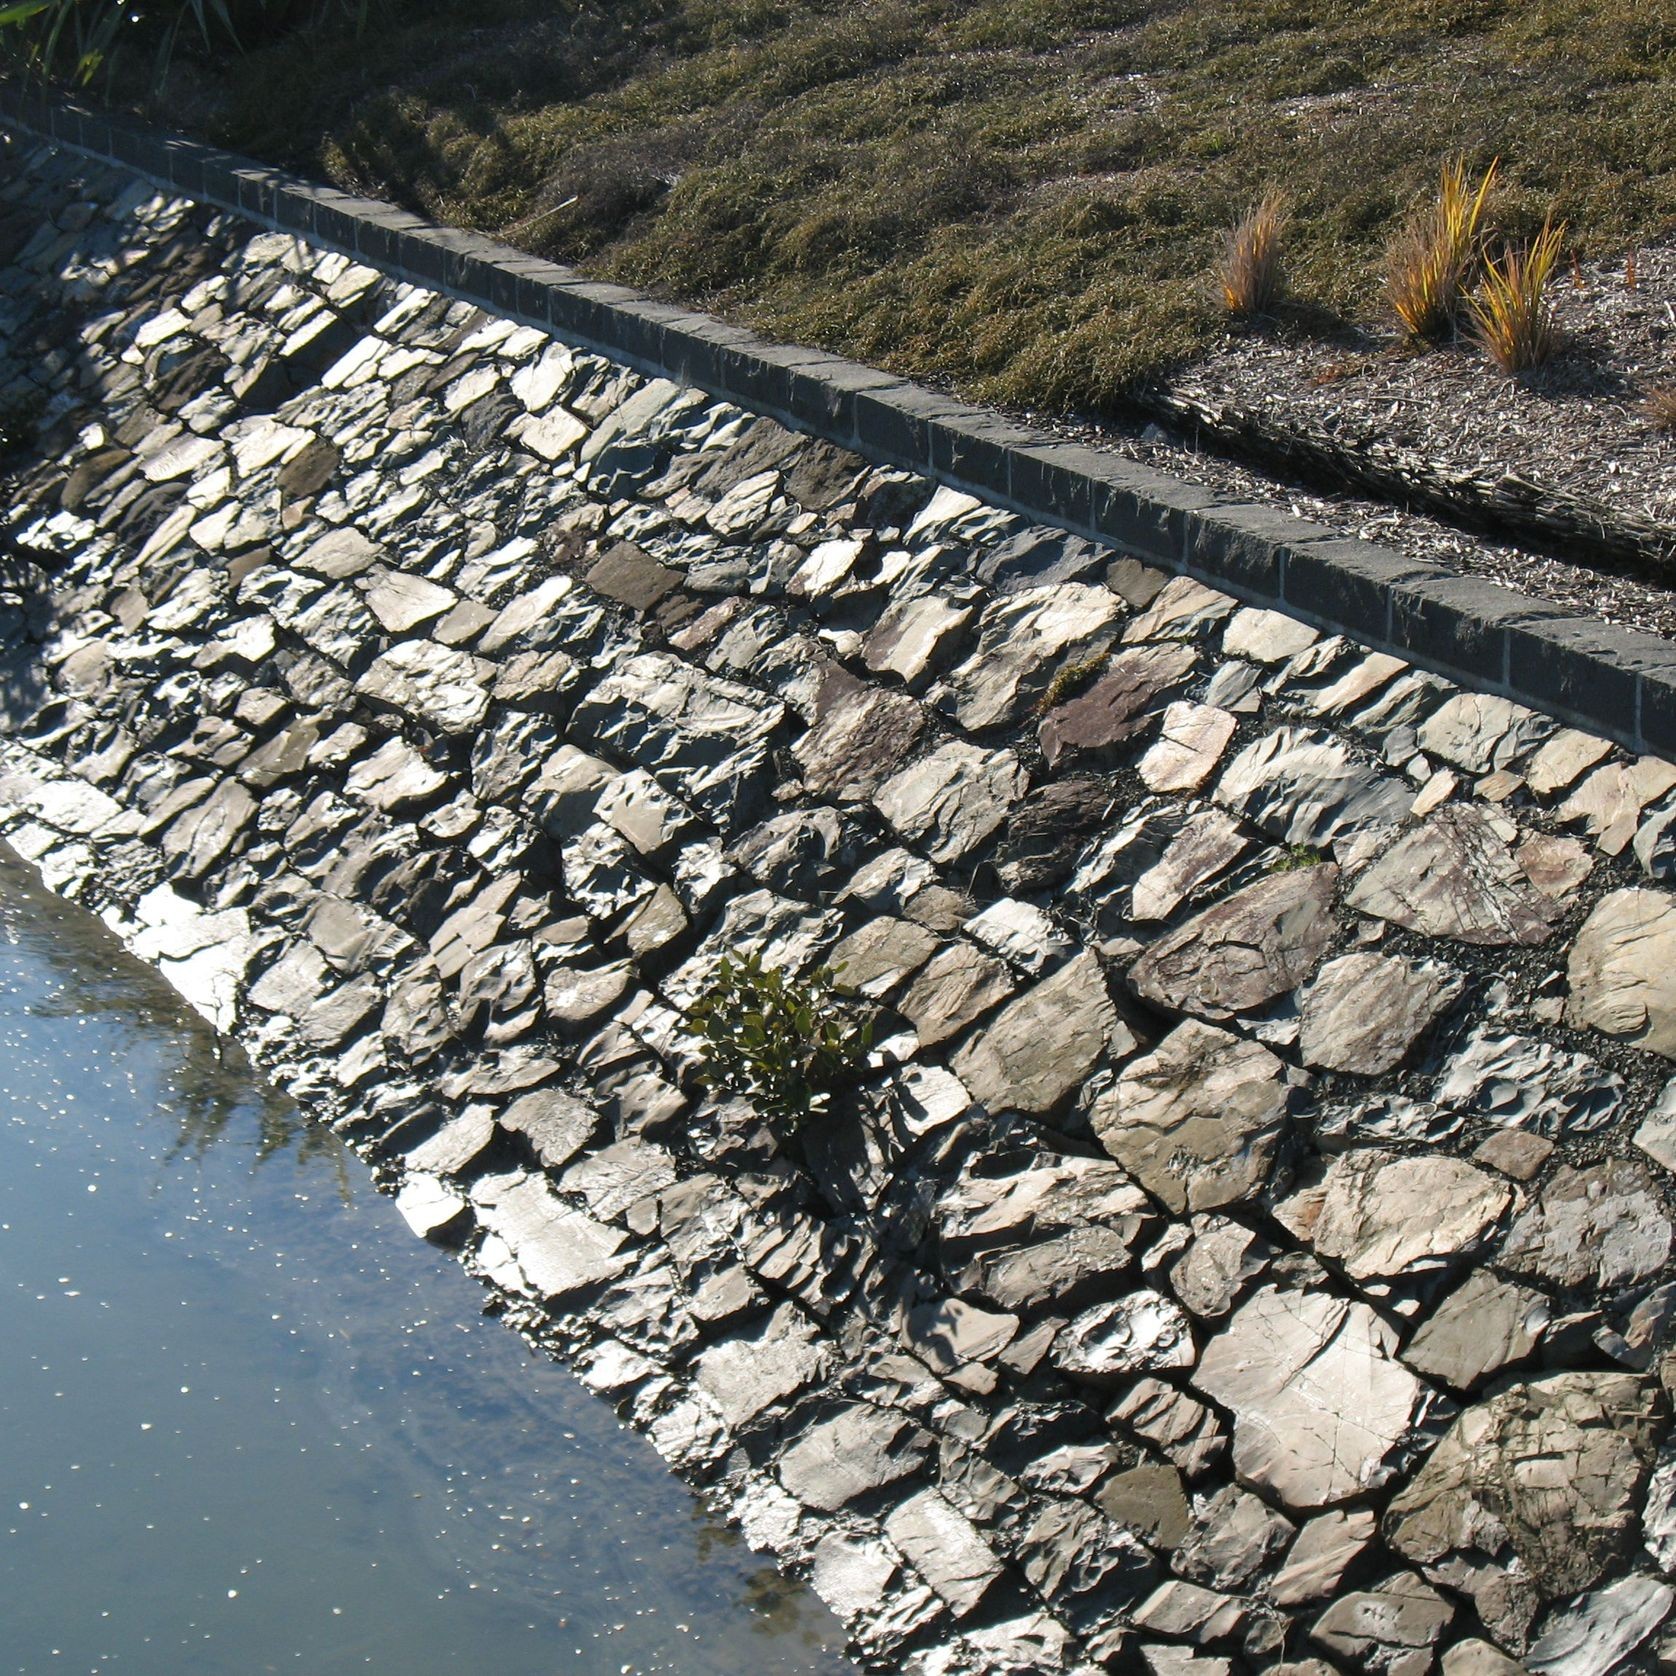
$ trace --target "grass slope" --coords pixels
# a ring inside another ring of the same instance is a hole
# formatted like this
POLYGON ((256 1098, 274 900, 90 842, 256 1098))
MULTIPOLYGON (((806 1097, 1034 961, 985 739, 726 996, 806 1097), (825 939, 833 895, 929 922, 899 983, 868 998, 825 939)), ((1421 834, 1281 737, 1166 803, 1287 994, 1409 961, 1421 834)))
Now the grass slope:
POLYGON ((363 39, 266 48, 210 78, 181 65, 153 111, 265 155, 762 328, 1014 406, 1098 413, 1129 384, 1191 359, 1224 330, 1212 276, 1226 228, 1271 186, 1287 194, 1293 321, 1307 331, 1381 313, 1381 252, 1395 224, 1456 152, 1479 166, 1500 155, 1505 182, 1491 216, 1504 231, 1530 233, 1553 208, 1586 254, 1623 250, 1676 229, 1676 8, 1634 0, 870 0, 834 8, 795 0, 481 0, 470 8, 398 0, 363 39))

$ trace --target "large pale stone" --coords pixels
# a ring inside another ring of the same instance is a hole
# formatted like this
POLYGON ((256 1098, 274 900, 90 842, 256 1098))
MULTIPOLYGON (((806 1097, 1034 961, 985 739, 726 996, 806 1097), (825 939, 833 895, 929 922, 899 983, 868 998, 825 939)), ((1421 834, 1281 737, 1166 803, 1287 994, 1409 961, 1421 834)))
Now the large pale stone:
POLYGON ((1165 1007, 1215 1019, 1258 1008, 1308 979, 1338 930, 1330 905, 1339 875, 1336 866, 1322 865, 1273 874, 1215 903, 1149 947, 1130 970, 1130 982, 1141 996, 1165 1007))
POLYGON ((1472 1390, 1502 1370, 1531 1358, 1539 1345, 1552 1317, 1552 1307, 1544 1295, 1480 1271, 1474 1272, 1425 1322, 1406 1346, 1403 1359, 1422 1374, 1461 1391, 1472 1390))
POLYGON ((1469 1594, 1498 1642, 1519 1649, 1540 1602, 1590 1589, 1635 1541, 1639 1494, 1654 1455, 1659 1404, 1656 1385, 1631 1374, 1573 1372, 1510 1385, 1461 1415, 1416 1476, 1392 1501, 1384 1522, 1387 1540, 1435 1581, 1469 1594))
POLYGON ((1361 760, 1331 734, 1287 726, 1241 750, 1225 770, 1215 792, 1217 802, 1256 824, 1277 841, 1322 848, 1345 836, 1400 821, 1407 812, 1413 795, 1402 783, 1361 760))
POLYGON ((1116 596, 1102 587, 1068 583, 1023 590, 998 599, 982 613, 977 651, 930 694, 932 703, 952 716, 964 728, 975 731, 1015 722, 1047 687, 1056 668, 1088 657, 1111 643, 1123 608, 1116 596))
POLYGON ((880 787, 873 800, 881 815, 904 840, 918 845, 936 862, 958 861, 995 832, 1027 789, 1028 775, 1012 751, 987 752, 961 741, 950 741, 899 771, 880 787))
POLYGON ((1428 936, 1447 937, 1478 945, 1539 944, 1549 937, 1561 909, 1533 888, 1483 814, 1468 806, 1451 804, 1439 810, 1421 824, 1403 833, 1354 881, 1347 899, 1351 907, 1428 936))
POLYGON ((1650 1172, 1638 1162, 1616 1159, 1585 1169, 1562 1167, 1510 1230, 1500 1261, 1515 1273, 1535 1277, 1557 1286, 1609 1291, 1660 1276, 1669 1261, 1674 1231, 1650 1172))
POLYGON ((1235 1415, 1234 1462, 1241 1480, 1297 1508, 1322 1507, 1349 1500, 1388 1481, 1419 1440, 1434 1398, 1429 1389, 1396 1360, 1396 1333, 1366 1305, 1320 1292, 1292 1292, 1269 1286, 1253 1296, 1204 1350, 1192 1383, 1235 1415))
POLYGON ((1676 897, 1662 890, 1634 888, 1611 892, 1599 901, 1574 941, 1569 964, 1570 997, 1567 1010, 1568 1021, 1636 1042, 1669 1058, 1676 1058, 1676 897))
POLYGON ((1086 952, 1006 1005, 952 1056, 951 1066, 975 1099, 995 1111, 1011 1109, 1039 1114, 1050 1110, 1075 1089, 1107 1055, 1120 1058, 1132 1051, 1137 1042, 1115 1012, 1097 956, 1086 952))
POLYGON ((806 1506, 832 1512, 919 1469, 926 1457, 928 1438, 904 1415, 859 1402, 847 1404, 805 1430, 779 1460, 779 1473, 786 1488, 806 1506))
POLYGON ((1382 1075, 1401 1064, 1440 1013, 1461 993, 1461 975, 1440 962, 1409 960, 1365 952, 1346 955, 1323 965, 1302 1000, 1300 1051, 1306 1064, 1366 1076, 1382 1075))
POLYGON ((900 1504, 885 1518, 884 1527, 887 1536, 959 1618, 976 1606, 1003 1568, 996 1555, 969 1520, 959 1513, 937 1491, 928 1489, 900 1504))
POLYGON ((450 732, 466 732, 478 725, 487 711, 494 666, 469 654, 428 641, 417 640, 398 643, 381 654, 357 683, 356 690, 366 697, 450 732))
POLYGON ((1244 1200, 1265 1182, 1287 1112, 1288 1091, 1281 1062, 1263 1046, 1190 1019, 1165 1038, 1153 1053, 1132 1062, 1095 1104, 1090 1119, 1103 1148, 1175 1212, 1207 1210, 1244 1200))
POLYGON ((1369 1147, 1334 1157, 1318 1187, 1303 1190, 1281 1213, 1287 1225, 1311 1243, 1317 1254, 1341 1266, 1356 1281, 1411 1275, 1445 1267, 1479 1248, 1512 1202, 1512 1189, 1503 1179, 1446 1155, 1401 1155, 1369 1147))

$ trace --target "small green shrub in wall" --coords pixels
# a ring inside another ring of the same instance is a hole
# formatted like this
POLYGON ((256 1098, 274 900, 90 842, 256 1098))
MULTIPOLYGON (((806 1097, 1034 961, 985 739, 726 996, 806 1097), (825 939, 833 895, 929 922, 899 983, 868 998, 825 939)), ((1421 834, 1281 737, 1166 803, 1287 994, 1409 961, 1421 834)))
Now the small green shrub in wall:
POLYGON ((704 1080, 714 1088, 747 1096, 771 1124, 792 1133, 827 1107, 831 1093, 859 1077, 872 1046, 873 1023, 837 994, 835 969, 826 966, 801 977, 764 964, 758 954, 721 958, 713 981, 686 1012, 682 1028, 698 1039, 704 1080))

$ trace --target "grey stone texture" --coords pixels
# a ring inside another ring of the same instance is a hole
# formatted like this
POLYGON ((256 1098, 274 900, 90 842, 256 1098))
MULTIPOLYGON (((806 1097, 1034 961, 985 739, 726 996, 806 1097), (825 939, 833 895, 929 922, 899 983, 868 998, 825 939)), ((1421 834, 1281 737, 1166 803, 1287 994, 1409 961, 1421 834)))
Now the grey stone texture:
MULTIPOLYGON (((43 448, 15 463, 0 584, 0 838, 91 908, 280 1083, 377 1161, 414 1233, 457 1247, 517 1329, 559 1356, 843 1617, 861 1664, 921 1676, 1029 1672, 1640 1668, 1669 1652, 1672 1221, 1671 768, 1188 579, 1163 573, 596 353, 49 148, 17 147, 0 168, 0 387, 47 398, 43 448), (834 960, 878 1027, 859 1085, 790 1146, 744 1101, 705 1087, 680 1017, 723 951, 797 968, 834 960), (286 355, 294 307, 337 347, 320 364, 286 355)), ((1255 557, 1270 523, 1175 502, 1137 541, 1255 557)), ((1049 449, 1026 472, 1043 495, 1072 480, 1049 449)), ((885 412, 880 380, 844 387, 851 413, 885 412)), ((1325 542, 1285 526, 1300 579, 1325 542)), ((1127 466, 1083 455, 1127 506, 1127 466)), ((934 407, 913 434, 954 445, 934 407)))

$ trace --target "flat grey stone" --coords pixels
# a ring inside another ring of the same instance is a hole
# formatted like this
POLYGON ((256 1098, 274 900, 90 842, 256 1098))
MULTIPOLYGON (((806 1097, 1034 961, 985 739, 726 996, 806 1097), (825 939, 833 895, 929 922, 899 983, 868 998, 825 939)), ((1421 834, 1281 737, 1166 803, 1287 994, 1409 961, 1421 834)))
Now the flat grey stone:
POLYGON ((498 1115, 500 1127, 524 1137, 534 1149, 543 1167, 552 1171, 565 1167, 586 1146, 599 1126, 599 1116, 592 1108, 559 1088, 541 1088, 518 1096, 498 1115))
POLYGON ((1015 1555, 1028 1581, 1056 1613, 1073 1626, 1109 1617, 1112 1609, 1138 1603, 1152 1585, 1155 1569, 1146 1548, 1134 1537, 1082 1500, 1067 1497, 1049 1499, 1017 1536, 1015 1555))
POLYGON ((1156 862, 1144 863, 1134 878, 1128 897, 1128 917, 1137 923, 1170 919, 1184 903, 1199 899, 1257 847, 1250 835, 1220 809, 1202 809, 1192 813, 1166 843, 1156 862))
POLYGON ((1100 1145, 1174 1212, 1210 1210, 1248 1198, 1266 1182, 1287 1114, 1289 1093, 1281 1062, 1263 1046, 1190 1019, 1168 1035, 1152 1053, 1127 1064, 1114 1086, 1098 1097, 1089 1116, 1100 1145))
POLYGON ((1154 793, 1195 793, 1213 772, 1236 729, 1236 717, 1229 712, 1213 706, 1179 701, 1167 705, 1162 718, 1159 737, 1140 760, 1137 769, 1144 784, 1154 793))
POLYGON ((190 879, 201 878, 242 840, 256 814, 256 803, 247 790, 235 780, 225 780, 200 803, 184 812, 164 831, 158 843, 163 853, 175 858, 177 875, 190 879))
POLYGON ((1342 1578, 1377 1535, 1377 1518, 1370 1509, 1332 1509, 1317 1515, 1303 1525, 1280 1567, 1269 1578, 1269 1591, 1279 1606, 1298 1606, 1337 1595, 1342 1578))
POLYGON ((1429 1316, 1409 1340, 1402 1359, 1426 1377, 1462 1391, 1472 1391, 1505 1370, 1531 1360, 1538 1349, 1552 1317, 1552 1306, 1542 1294, 1481 1271, 1474 1273, 1429 1316))
POLYGON ((1191 1313, 1201 1319, 1215 1319, 1227 1314, 1252 1280, 1263 1272, 1275 1253, 1266 1241, 1241 1224, 1216 1215, 1202 1213, 1194 1218, 1192 1240, 1168 1271, 1171 1290, 1191 1313))
POLYGON ((1447 1156, 1399 1154, 1367 1147, 1332 1158, 1319 1185, 1303 1189, 1276 1211, 1284 1225, 1357 1281, 1416 1276, 1457 1264, 1481 1248, 1513 1201, 1513 1190, 1504 1179, 1447 1156))
POLYGON ((993 835, 1028 788, 1028 774, 1011 751, 988 752, 961 741, 950 741, 892 775, 873 796, 874 805, 900 838, 923 849, 934 862, 957 862, 993 835))
POLYGON ((831 1513, 920 1470, 926 1458, 930 1441, 906 1416, 862 1403, 851 1403, 804 1429, 780 1458, 778 1471, 785 1486, 803 1505, 831 1513))
POLYGON ((540 1177, 521 1172, 482 1177, 472 1185, 471 1196, 484 1230, 501 1241, 525 1289, 540 1298, 559 1299, 599 1286, 621 1274, 631 1260, 624 1251, 625 1235, 566 1205, 540 1177))
POLYGON ((1569 964, 1568 1022, 1638 1043, 1668 1058, 1676 1058, 1676 898, 1661 890, 1634 888, 1610 892, 1599 900, 1573 943, 1569 964))
POLYGON ((1520 1651, 1541 1601, 1574 1595, 1595 1585, 1636 1541, 1639 1493, 1654 1456, 1659 1400, 1655 1387, 1632 1374, 1575 1372, 1510 1384, 1461 1414, 1412 1481, 1397 1493, 1384 1519, 1388 1543, 1441 1584, 1471 1596, 1484 1623, 1502 1644, 1520 1651))
POLYGON ((1654 1181, 1644 1165, 1617 1158, 1588 1168, 1561 1167, 1536 1200, 1513 1222, 1499 1260, 1511 1272, 1565 1288, 1585 1287, 1607 1293, 1661 1275, 1669 1261, 1674 1229, 1654 1181))
POLYGON ((1178 1574, 1205 1587, 1225 1594, 1246 1592, 1296 1533, 1295 1525, 1254 1496, 1235 1485, 1227 1485, 1209 1497, 1196 1515, 1173 1557, 1172 1566, 1178 1574))
POLYGON ((1479 1029, 1445 1066, 1433 1096, 1437 1103, 1502 1125, 1553 1138, 1589 1133, 1614 1123, 1628 1092, 1622 1079, 1589 1056, 1565 1050, 1536 1038, 1479 1029))
POLYGON ((1451 938, 1483 946, 1536 945, 1549 939, 1561 909, 1532 887, 1503 841, 1478 809, 1451 803, 1399 835, 1353 883, 1346 898, 1350 907, 1428 936, 1451 938))
POLYGON ((1411 1574, 1399 1574, 1368 1590, 1350 1593, 1335 1601, 1311 1627, 1311 1638, 1342 1658, 1354 1660, 1357 1670, 1399 1676, 1419 1676, 1433 1666, 1434 1648, 1455 1615, 1455 1607, 1427 1583, 1411 1574))
POLYGON ((974 609, 933 595, 923 595, 893 602, 881 615, 863 643, 863 659, 872 673, 896 675, 911 691, 919 691, 952 662, 974 609))
POLYGON ((830 1355, 813 1326, 790 1304, 781 1304, 771 1315, 720 1339, 701 1352, 692 1364, 695 1382, 718 1405, 729 1427, 740 1428, 789 1398, 823 1375, 830 1355))
POLYGON ((1324 849, 1343 837, 1401 822, 1410 807, 1413 793, 1400 782, 1360 760, 1330 733, 1286 726, 1238 752, 1223 773, 1215 793, 1215 801, 1258 826, 1276 841, 1324 849))
POLYGON ((1676 1078, 1666 1084, 1659 1097, 1635 1132, 1633 1139, 1637 1148, 1667 1171, 1676 1174, 1676 1078))
POLYGON ((954 718, 966 730, 975 732, 1016 722, 1048 686, 1058 666, 1075 663, 1101 651, 1114 638, 1122 607, 1116 597, 1104 588, 1075 582, 1022 590, 994 601, 982 612, 977 650, 930 693, 930 702, 954 718))
POLYGON ((1520 704, 1492 695, 1464 691, 1448 699, 1419 726, 1418 741, 1421 751, 1480 776, 1518 759, 1552 732, 1552 724, 1520 704))
POLYGON ((1116 1526, 1132 1533, 1152 1549, 1173 1550, 1185 1539, 1192 1524, 1192 1514, 1178 1469, 1170 1466, 1147 1462, 1105 1478, 1095 1496, 1097 1505, 1116 1526))
POLYGON ((382 549, 359 531, 348 525, 327 532, 314 540, 293 561, 295 568, 331 580, 344 580, 360 575, 372 567, 382 556, 382 549))
POLYGON ((1106 1056, 1122 1057, 1132 1050, 1136 1042, 1116 1014, 1097 958, 1086 952, 1006 1005, 952 1056, 951 1067, 976 1100, 995 1111, 1048 1112, 1073 1091, 1106 1056))
POLYGON ((1171 1579, 1162 1583, 1134 1610, 1132 1622, 1145 1633, 1180 1637, 1203 1643, 1210 1643, 1237 1634, 1245 1619, 1247 1610, 1243 1602, 1223 1594, 1180 1579, 1171 1579))
POLYGON ((1010 1344, 1020 1328, 1017 1317, 1005 1312, 987 1311, 958 1299, 946 1298, 919 1305, 908 1313, 905 1335, 906 1344, 933 1369, 946 1375, 954 1375, 969 1364, 991 1362, 1010 1344))
POLYGON ((472 1107, 446 1122, 431 1136, 405 1153, 405 1164, 409 1170, 432 1176, 458 1176, 480 1157, 495 1135, 495 1124, 491 1111, 485 1107, 472 1107))
POLYGON ((888 998, 926 962, 941 941, 934 933, 906 919, 877 919, 869 922, 834 948, 830 959, 842 989, 876 999, 888 998))
POLYGON ((488 687, 494 675, 494 665, 461 651, 427 640, 402 641, 381 653, 356 684, 356 690, 365 697, 451 733, 463 733, 475 728, 486 714, 489 702, 488 687))
POLYGON ((1323 964, 1301 1001, 1300 1052, 1307 1065, 1372 1077, 1401 1066, 1433 1022, 1460 995, 1464 981, 1458 972, 1441 962, 1400 958, 1364 952, 1348 954, 1323 964))
POLYGON ((383 628, 390 633, 403 634, 446 613, 459 603, 457 595, 443 586, 404 572, 382 570, 362 577, 359 584, 369 610, 383 628))
POLYGON ((884 1520, 884 1532, 958 1618, 966 1616, 978 1605, 1004 1567, 972 1523, 935 1491, 928 1489, 900 1504, 884 1520))
POLYGON ((1226 1329, 1206 1344, 1191 1382, 1234 1415, 1234 1463, 1242 1481, 1277 1497, 1290 1508, 1313 1509, 1353 1499, 1391 1480, 1418 1444, 1434 1402, 1433 1393, 1396 1360, 1397 1334, 1367 1306, 1320 1292, 1288 1292, 1268 1286, 1235 1312, 1226 1329))
POLYGON ((573 1163, 559 1182, 562 1191, 582 1196, 592 1214, 604 1221, 616 1221, 633 1203, 672 1184, 676 1178, 674 1158, 664 1149, 630 1137, 617 1141, 573 1163))
POLYGON ((1171 1383, 1149 1376, 1136 1381, 1108 1412, 1112 1423, 1126 1428, 1167 1456, 1190 1480, 1202 1477, 1219 1463, 1229 1441, 1217 1413, 1171 1383))
POLYGON ((1217 1020, 1260 1007, 1308 979, 1339 930, 1331 906, 1340 871, 1330 864, 1277 873, 1246 887, 1204 909, 1179 928, 1150 945, 1129 971, 1129 981, 1139 994, 1161 1006, 1217 1020))

